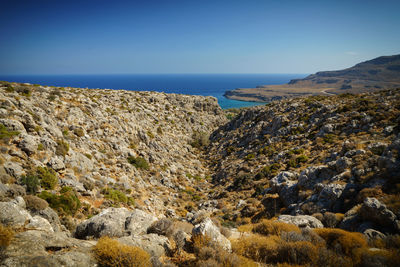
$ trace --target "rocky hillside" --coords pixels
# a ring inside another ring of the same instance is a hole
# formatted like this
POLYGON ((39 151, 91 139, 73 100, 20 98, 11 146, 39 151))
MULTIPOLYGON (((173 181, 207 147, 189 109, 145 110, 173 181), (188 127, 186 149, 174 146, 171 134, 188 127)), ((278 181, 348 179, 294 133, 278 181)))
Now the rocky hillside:
POLYGON ((400 55, 395 55, 391 56, 384 56, 360 63, 352 67, 346 69, 335 71, 322 71, 308 76, 303 79, 295 79, 286 84, 280 85, 261 85, 256 88, 241 88, 226 92, 225 96, 232 99, 254 101, 268 102, 272 100, 283 99, 309 95, 325 95, 332 94, 372 92, 384 89, 396 88, 400 86, 400 55))
POLYGON ((242 110, 224 114, 213 97, 189 96, 161 93, 63 88, 2 82, 0 88, 0 266, 276 266, 281 264, 309 266, 399 266, 400 260, 396 252, 400 247, 400 90, 391 90, 360 95, 316 96, 273 102, 267 105, 242 110))

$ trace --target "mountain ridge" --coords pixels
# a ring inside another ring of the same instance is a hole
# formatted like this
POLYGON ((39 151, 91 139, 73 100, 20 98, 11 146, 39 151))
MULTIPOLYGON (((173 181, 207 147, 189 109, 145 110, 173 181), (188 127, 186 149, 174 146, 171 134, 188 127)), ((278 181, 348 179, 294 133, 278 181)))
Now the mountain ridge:
POLYGON ((250 101, 256 101, 267 102, 272 100, 309 95, 319 95, 328 93, 332 94, 349 93, 360 93, 377 91, 379 90, 400 87, 400 55, 394 55, 392 56, 383 56, 370 60, 359 63, 349 68, 333 71, 321 71, 310 75, 302 79, 294 79, 283 85, 261 85, 254 88, 240 88, 225 92, 224 96, 230 99, 250 101))

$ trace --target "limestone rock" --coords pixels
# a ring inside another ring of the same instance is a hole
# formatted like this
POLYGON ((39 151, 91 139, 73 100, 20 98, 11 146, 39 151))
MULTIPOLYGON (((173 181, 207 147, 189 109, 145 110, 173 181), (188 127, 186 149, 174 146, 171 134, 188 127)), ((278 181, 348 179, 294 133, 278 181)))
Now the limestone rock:
POLYGON ((315 217, 307 215, 299 215, 295 216, 287 215, 281 215, 278 217, 278 221, 293 224, 301 228, 309 227, 310 228, 323 228, 323 226, 322 222, 315 218, 315 217))
POLYGON ((40 216, 34 216, 26 227, 28 228, 32 228, 48 232, 54 232, 54 231, 49 221, 40 216))
POLYGON ((363 203, 361 207, 360 212, 362 218, 367 221, 371 221, 380 226, 385 227, 397 232, 399 231, 397 219, 395 214, 391 210, 387 209, 385 205, 375 198, 366 198, 363 203))
POLYGON ((121 243, 132 246, 136 246, 141 248, 146 251, 152 256, 157 257, 163 256, 171 250, 171 245, 167 237, 154 234, 147 234, 143 235, 134 235, 122 237, 118 239, 121 243))
POLYGON ((75 236, 80 239, 86 239, 92 237, 98 238, 102 236, 119 237, 123 236, 125 229, 125 222, 130 213, 126 208, 109 208, 104 210, 99 214, 85 221, 78 225, 75 231, 75 236))
POLYGON ((135 235, 146 233, 148 228, 158 219, 156 217, 150 214, 138 209, 136 209, 126 218, 125 227, 125 228, 130 234, 135 235))
POLYGON ((231 251, 231 244, 229 240, 224 236, 221 233, 217 226, 216 227, 210 218, 207 218, 200 223, 194 226, 192 233, 193 236, 200 235, 207 236, 214 242, 218 245, 225 250, 230 251, 231 251))
POLYGON ((10 201, 12 202, 0 202, 0 222, 4 225, 19 227, 24 225, 25 223, 26 222, 32 219, 31 215, 19 204, 14 201, 10 201))

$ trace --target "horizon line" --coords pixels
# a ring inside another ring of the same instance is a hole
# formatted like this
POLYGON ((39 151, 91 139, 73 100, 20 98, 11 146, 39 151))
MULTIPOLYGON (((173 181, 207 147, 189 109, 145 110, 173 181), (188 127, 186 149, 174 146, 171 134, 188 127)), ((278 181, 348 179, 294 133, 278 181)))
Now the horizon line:
POLYGON ((308 73, 282 73, 284 72, 276 73, 222 73, 205 73, 200 72, 196 73, 73 73, 51 74, 45 74, 47 73, 41 74, 36 73, 34 74, 0 74, 0 78, 2 76, 56 76, 83 75, 81 76, 88 75, 286 75, 284 74, 293 75, 301 75, 310 74, 308 73))

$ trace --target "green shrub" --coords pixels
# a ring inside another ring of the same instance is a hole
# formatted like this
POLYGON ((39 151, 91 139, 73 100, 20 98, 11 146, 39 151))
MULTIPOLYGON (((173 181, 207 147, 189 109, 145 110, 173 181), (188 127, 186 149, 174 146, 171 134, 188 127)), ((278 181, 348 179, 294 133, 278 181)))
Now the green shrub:
POLYGON ((7 141, 14 136, 21 134, 17 131, 9 131, 7 128, 7 127, 0 123, 0 140, 3 141, 7 141))
POLYGON ((33 173, 29 173, 25 176, 22 176, 20 182, 21 184, 26 186, 26 192, 29 194, 36 194, 39 188, 40 184, 40 182, 38 176, 33 173))
POLYGON ((256 174, 255 179, 258 180, 265 178, 267 178, 276 175, 278 171, 280 168, 280 164, 276 163, 274 163, 274 164, 266 166, 259 171, 260 172, 256 174))
POLYGON ((297 157, 296 160, 297 163, 306 163, 308 161, 308 157, 304 155, 301 155, 297 157))
POLYGON ((15 91, 15 90, 12 84, 8 83, 2 85, 6 87, 5 91, 10 93, 15 91))
POLYGON ((57 141, 56 154, 57 155, 65 157, 65 154, 66 156, 69 150, 69 144, 63 140, 62 141, 61 139, 57 141))
POLYGON ((44 189, 50 189, 50 190, 54 189, 57 184, 58 184, 58 180, 56 172, 53 169, 45 167, 38 167, 36 171, 36 173, 40 181, 41 185, 44 189))
POLYGON ((141 157, 137 157, 129 156, 127 159, 129 163, 136 167, 138 169, 142 169, 149 170, 149 165, 147 161, 143 158, 141 157))
POLYGON ((44 149, 44 145, 41 143, 39 143, 37 149, 39 151, 43 151, 44 149))
POLYGON ((102 190, 102 195, 103 193, 105 198, 113 200, 115 204, 123 203, 131 205, 134 205, 134 199, 128 196, 122 192, 121 191, 109 188, 106 188, 102 190))
POLYGON ((16 89, 17 92, 21 95, 26 97, 30 97, 31 95, 31 88, 27 86, 18 86, 16 89))
POLYGON ((255 158, 255 155, 250 153, 251 154, 246 155, 244 159, 247 160, 247 161, 255 158))
POLYGON ((108 267, 120 266, 141 267, 151 267, 150 255, 145 251, 138 247, 124 245, 115 240, 108 237, 103 237, 99 239, 99 240, 93 250, 97 261, 99 266, 108 267))
POLYGON ((334 143, 335 139, 335 135, 333 134, 325 134, 323 138, 323 142, 325 143, 329 143, 330 144, 334 143))
POLYGON ((64 216, 67 215, 74 215, 78 210, 81 206, 80 200, 79 199, 76 193, 72 188, 68 187, 63 187, 61 191, 60 190, 60 195, 53 194, 47 191, 44 191, 39 194, 39 197, 45 200, 49 203, 50 207, 56 210, 59 214, 64 216))

